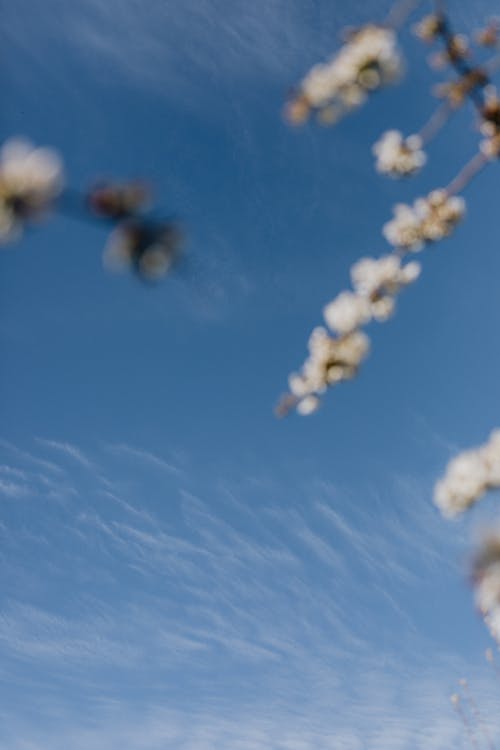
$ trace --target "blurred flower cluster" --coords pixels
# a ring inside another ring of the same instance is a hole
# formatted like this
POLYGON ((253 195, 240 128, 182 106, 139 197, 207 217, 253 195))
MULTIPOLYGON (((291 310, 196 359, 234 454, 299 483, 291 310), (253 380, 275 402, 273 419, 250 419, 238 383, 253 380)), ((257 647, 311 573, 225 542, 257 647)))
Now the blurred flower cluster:
POLYGON ((481 133, 486 137, 481 142, 480 147, 483 154, 489 159, 495 159, 500 157, 500 98, 495 87, 491 86, 486 90, 486 96, 484 104, 481 111, 482 119, 480 126, 481 133))
POLYGON ((309 357, 305 362, 300 373, 293 373, 289 378, 290 394, 285 395, 277 408, 278 414, 285 414, 293 407, 302 415, 307 415, 317 410, 320 404, 320 396, 331 386, 355 377, 361 363, 368 353, 370 345, 368 336, 359 329, 372 320, 385 321, 394 313, 396 296, 403 288, 417 279, 420 273, 420 266, 416 261, 403 265, 400 257, 393 253, 377 258, 363 258, 353 265, 351 272, 352 291, 343 291, 323 308, 324 319, 333 336, 328 335, 326 328, 319 327, 313 331, 309 340, 309 357))
POLYGON ((315 65, 304 78, 286 107, 285 114, 290 123, 296 125, 305 122, 312 112, 316 112, 322 122, 329 124, 336 122, 347 113, 363 104, 369 94, 384 86, 397 80, 402 73, 402 62, 395 31, 390 28, 373 24, 369 24, 350 32, 347 40, 338 53, 325 63, 315 65))
POLYGON ((385 132, 372 148, 376 158, 376 167, 378 172, 394 177, 402 177, 411 175, 419 171, 425 163, 427 158, 425 153, 422 149, 423 141, 419 135, 414 135, 404 138, 401 132, 397 130, 390 130, 385 132))
POLYGON ((99 183, 82 195, 63 187, 63 162, 55 150, 47 148, 36 148, 28 141, 17 137, 7 141, 0 150, 0 243, 9 243, 19 238, 27 225, 39 220, 53 210, 84 220, 110 224, 114 227, 104 250, 104 262, 106 267, 116 270, 130 269, 146 280, 156 280, 167 273, 179 257, 182 241, 181 233, 173 221, 152 219, 144 212, 150 202, 150 190, 141 182, 109 183, 99 183))
MULTIPOLYGON (((420 130, 408 136, 393 128, 384 132, 372 148, 378 173, 397 178, 407 177, 417 173, 427 162, 426 145, 446 123, 455 109, 470 100, 479 114, 481 131, 484 137, 476 153, 444 188, 434 189, 410 203, 399 203, 394 206, 392 219, 383 225, 382 234, 394 251, 380 258, 363 259, 353 265, 351 272, 352 290, 343 291, 323 308, 323 316, 331 335, 323 328, 315 329, 309 341, 309 355, 299 373, 293 373, 289 379, 289 391, 278 404, 277 413, 283 415, 294 409, 303 415, 315 412, 320 404, 320 396, 331 386, 355 376, 369 349, 369 341, 361 328, 372 321, 385 321, 393 314, 397 295, 401 289, 416 280, 420 273, 420 265, 402 261, 407 253, 416 252, 451 235, 465 215, 465 201, 461 194, 470 181, 493 159, 500 155, 500 99, 490 79, 492 65, 488 62, 477 65, 471 62, 473 45, 466 36, 454 33, 447 15, 440 10, 427 16, 414 27, 418 37, 429 44, 440 40, 444 49, 431 60, 435 67, 450 67, 456 78, 442 85, 435 93, 444 100, 420 130)), ((288 104, 287 112, 289 121, 296 124, 305 121, 314 110, 325 121, 336 122, 343 114, 364 101, 368 92, 396 79, 403 68, 396 40, 396 23, 383 25, 370 24, 354 31, 340 50, 329 62, 314 67, 303 80, 297 93, 288 104)), ((490 49, 499 48, 499 23, 491 23, 476 35, 476 43, 490 49)), ((407 16, 413 3, 399 3, 389 16, 407 16)))
POLYGON ((315 411, 319 406, 319 397, 329 386, 354 377, 361 362, 367 354, 369 349, 369 339, 365 334, 357 330, 353 330, 343 336, 336 338, 330 336, 325 328, 317 327, 311 334, 308 345, 310 355, 304 364, 300 374, 292 374, 289 379, 289 385, 291 393, 295 399, 295 405, 299 414, 306 415, 315 411))
POLYGON ((500 487, 500 430, 494 430, 486 444, 478 448, 460 453, 449 463, 444 477, 436 484, 435 493, 435 503, 446 517, 453 517, 465 511, 480 499, 486 491, 500 487))
MULTIPOLYGON (((449 463, 444 477, 436 483, 434 497, 435 503, 445 517, 451 518, 463 513, 474 505, 490 490, 500 489, 500 430, 494 430, 487 443, 477 448, 462 452, 449 463)), ((477 605, 493 637, 500 643, 500 528, 484 536, 476 554, 472 569, 472 577, 475 588, 477 605)))
POLYGON ((153 220, 144 215, 143 211, 150 201, 150 192, 145 184, 137 182, 100 184, 91 189, 87 196, 87 205, 94 214, 115 224, 104 250, 104 265, 109 269, 115 271, 131 270, 145 280, 156 280, 164 276, 178 260, 182 243, 182 238, 179 230, 173 222, 153 220))
POLYGON ((10 242, 21 235, 26 224, 40 219, 51 209, 62 188, 63 182, 63 164, 58 154, 50 148, 35 148, 28 140, 18 139, 11 139, 4 144, 0 151, 0 243, 10 242))
POLYGON ((479 128, 485 137, 480 144, 480 149, 489 160, 500 156, 500 110, 498 93, 490 78, 490 71, 493 66, 488 61, 478 64, 472 63, 473 41, 482 48, 499 49, 499 22, 494 19, 483 29, 476 33, 474 41, 464 35, 454 33, 446 14, 440 11, 427 16, 414 26, 415 35, 423 41, 430 44, 440 41, 444 49, 432 56, 430 62, 436 69, 451 68, 456 78, 439 83, 434 90, 435 95, 444 102, 417 133, 406 137, 398 130, 385 131, 373 147, 378 172, 397 178, 406 177, 417 173, 427 161, 425 147, 437 134, 456 110, 470 100, 475 106, 480 119, 479 128))
POLYGON ((383 234, 387 241, 395 247, 405 251, 419 251, 428 243, 438 241, 451 234, 453 230, 463 217, 465 212, 465 202, 462 197, 449 195, 445 189, 438 189, 432 191, 427 197, 417 199, 412 206, 405 204, 397 204, 394 208, 394 218, 383 226, 383 234))
POLYGON ((159 279, 167 273, 178 259, 182 240, 180 233, 176 226, 169 222, 157 222, 131 219, 119 223, 110 236, 104 251, 104 262, 106 267, 113 271, 133 270, 142 278, 150 281, 159 279))

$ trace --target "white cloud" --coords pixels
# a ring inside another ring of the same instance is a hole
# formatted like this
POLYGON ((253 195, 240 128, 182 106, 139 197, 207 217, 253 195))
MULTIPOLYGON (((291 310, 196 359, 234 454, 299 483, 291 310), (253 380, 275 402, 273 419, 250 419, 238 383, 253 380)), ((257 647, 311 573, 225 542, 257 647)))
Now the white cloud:
POLYGON ((171 474, 179 474, 181 470, 173 463, 149 451, 139 449, 123 443, 121 444, 108 445, 107 449, 111 452, 119 456, 133 458, 140 462, 148 464, 156 468, 161 469, 171 474))
POLYGON ((41 438, 37 438, 37 443, 61 453, 66 456, 68 456, 76 461, 87 469, 95 469, 94 465, 83 452, 81 449, 67 442, 60 442, 41 438))
MULTIPOLYGON (((69 464, 65 474, 51 474, 51 482, 75 487, 75 502, 66 505, 48 504, 21 529, 5 518, 9 570, 19 571, 0 619, 1 682, 12 684, 25 681, 23 703, 4 711, 0 740, 10 750, 32 749, 113 750, 269 750, 442 750, 462 750, 461 729, 449 705, 450 682, 465 673, 477 684, 476 694, 486 715, 494 717, 492 680, 450 651, 444 653, 420 631, 402 590, 425 596, 424 584, 441 565, 440 575, 457 575, 444 561, 453 547, 438 516, 426 511, 425 492, 410 480, 388 482, 392 498, 366 499, 367 517, 355 511, 355 501, 325 482, 310 481, 292 492, 285 482, 246 481, 238 488, 238 503, 227 502, 227 482, 205 482, 202 496, 190 486, 189 474, 172 472, 168 461, 140 449, 122 445, 98 454, 99 468, 82 474, 69 464), (164 479, 175 486, 167 513, 148 501, 148 489, 164 479), (137 461, 132 486, 122 478, 131 458, 137 461), (28 717, 24 702, 37 707, 38 719, 28 717), (59 593, 67 587, 71 590, 68 606, 59 593), (53 703, 44 707, 44 696, 50 687, 53 703), (26 664, 39 681, 37 686, 26 675, 26 664), (46 718, 57 713, 57 727, 46 718), (43 555, 36 538, 43 534, 43 555)), ((18 460, 9 476, 23 471, 24 453, 14 453, 18 460)), ((466 610, 467 628, 474 628, 472 608, 466 610)))

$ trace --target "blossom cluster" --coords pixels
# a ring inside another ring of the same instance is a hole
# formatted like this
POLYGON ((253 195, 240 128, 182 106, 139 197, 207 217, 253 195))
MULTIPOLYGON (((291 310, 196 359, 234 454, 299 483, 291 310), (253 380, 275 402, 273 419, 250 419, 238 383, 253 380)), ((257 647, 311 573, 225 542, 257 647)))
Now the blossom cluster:
POLYGON ((426 162, 426 155, 422 148, 423 144, 420 135, 412 135, 405 138, 399 130, 390 130, 385 132, 372 148, 376 158, 376 167, 378 172, 397 178, 412 175, 419 171, 426 162))
POLYGON ((500 430, 494 430, 486 444, 475 449, 462 452, 449 463, 444 477, 436 483, 434 498, 436 504, 444 516, 453 517, 461 514, 477 502, 488 490, 500 488, 500 430))
POLYGON ((139 219, 131 219, 122 222, 113 230, 105 247, 104 254, 104 264, 109 269, 115 271, 134 270, 143 280, 152 281, 160 279, 170 270, 179 257, 182 239, 179 230, 170 222, 156 222, 139 219))
POLYGON ((500 529, 489 533, 483 540, 474 560, 473 573, 477 604, 492 635, 500 645, 500 529))
POLYGON ((417 23, 414 27, 415 34, 424 42, 434 42, 444 30, 445 26, 445 19, 441 13, 433 13, 426 16, 417 23))
POLYGON ((476 67, 466 71, 459 76, 456 80, 443 82, 435 87, 434 91, 436 96, 447 101, 451 108, 455 109, 463 105, 467 98, 480 88, 485 87, 488 83, 488 77, 486 73, 482 68, 476 67))
POLYGON ((392 29, 373 24, 369 24, 351 33, 347 41, 335 56, 325 63, 315 65, 303 79, 296 93, 288 104, 286 111, 287 118, 293 124, 300 124, 306 121, 312 111, 319 112, 323 122, 335 122, 348 112, 360 106, 371 92, 398 79, 402 70, 402 59, 398 48, 396 34, 392 29))
POLYGON ((289 384, 292 400, 286 398, 285 403, 295 406, 299 414, 305 415, 317 410, 320 404, 319 396, 329 387, 354 377, 369 350, 369 338, 359 329, 373 319, 380 321, 386 320, 394 312, 395 298, 402 288, 416 280, 420 272, 420 265, 414 261, 403 266, 400 258, 394 253, 377 258, 363 258, 353 265, 351 272, 353 291, 343 291, 324 308, 324 320, 334 336, 330 336, 325 328, 319 327, 314 330, 309 341, 309 355, 300 373, 291 374, 289 384))
POLYGON ((482 121, 480 127, 481 133, 485 136, 480 145, 482 153, 489 159, 495 159, 500 157, 500 98, 495 88, 491 86, 485 91, 486 97, 481 112, 482 121))
POLYGON ((445 49, 433 57, 432 61, 435 67, 443 67, 448 64, 453 64, 461 61, 467 57, 469 52, 469 44, 466 35, 452 33, 449 27, 448 20, 443 13, 437 12, 427 16, 414 26, 414 32, 423 42, 432 43, 441 37, 445 43, 445 49))
POLYGON ((289 385, 298 413, 302 415, 307 415, 317 410, 320 404, 319 396, 330 386, 345 380, 351 379, 355 376, 362 361, 366 356, 369 350, 369 339, 363 332, 353 331, 343 336, 336 338, 330 336, 325 328, 319 326, 313 330, 308 342, 309 356, 303 366, 300 374, 294 373, 289 377, 289 385))
POLYGON ((63 190, 63 164, 58 154, 50 148, 35 148, 29 141, 16 138, 6 142, 0 150, 0 242, 9 242, 18 238, 27 223, 38 219, 54 208, 86 220, 110 223, 114 227, 104 251, 104 262, 107 267, 116 270, 130 269, 146 280, 155 280, 167 273, 179 256, 182 238, 178 229, 171 221, 152 220, 144 213, 150 198, 149 190, 143 183, 135 181, 120 183, 98 183, 82 196, 73 191, 63 190))
POLYGON ((498 49, 500 46, 500 20, 497 18, 492 18, 485 27, 476 32, 476 39, 477 43, 485 47, 498 49))
POLYGON ((96 215, 107 219, 116 220, 127 218, 143 210, 150 201, 150 192, 147 185, 141 182, 130 181, 123 183, 98 183, 91 189, 86 197, 86 201, 90 210, 96 215))
POLYGON ((465 212, 465 203, 462 197, 448 194, 445 189, 436 189, 424 198, 417 199, 412 206, 405 204, 397 204, 394 208, 394 218, 383 226, 383 233, 388 242, 400 250, 409 251, 419 251, 428 243, 438 241, 451 234, 453 230, 463 217, 465 212))
POLYGON ((144 208, 149 203, 150 195, 147 186, 140 182, 132 182, 122 183, 106 183, 97 185, 88 193, 86 202, 93 213, 116 224, 105 246, 103 259, 105 267, 113 271, 131 270, 144 280, 153 281, 163 277, 179 258, 182 240, 179 230, 173 222, 152 220, 143 215, 144 208))
POLYGON ((39 219, 50 209, 61 191, 63 182, 63 164, 58 154, 50 148, 34 148, 29 141, 21 139, 11 139, 4 144, 0 151, 0 242, 8 242, 20 236, 26 223, 39 219))

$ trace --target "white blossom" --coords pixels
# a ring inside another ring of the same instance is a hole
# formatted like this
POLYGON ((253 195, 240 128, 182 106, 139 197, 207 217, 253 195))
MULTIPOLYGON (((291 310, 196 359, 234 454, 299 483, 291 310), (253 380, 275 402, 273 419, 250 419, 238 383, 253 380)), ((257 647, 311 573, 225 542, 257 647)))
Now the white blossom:
POLYGON ((326 305, 323 312, 325 321, 331 330, 340 334, 344 334, 349 333, 358 328, 369 321, 371 317, 370 303, 366 297, 349 291, 343 291, 333 301, 326 305))
POLYGON ((285 414, 294 406, 300 414, 310 414, 319 407, 318 394, 322 394, 329 386, 354 377, 369 348, 369 338, 358 329, 372 319, 382 321, 391 316, 395 308, 395 296, 404 287, 417 279, 420 272, 420 263, 413 262, 402 265, 402 259, 393 253, 379 258, 363 258, 351 267, 351 279, 355 291, 343 291, 323 309, 326 324, 337 336, 331 337, 323 326, 315 328, 311 334, 308 345, 309 353, 300 373, 289 375, 290 394, 284 397, 278 408, 278 413, 285 414))
POLYGON ((369 24, 354 32, 335 56, 325 63, 315 65, 304 78, 299 88, 299 92, 288 108, 289 119, 293 122, 301 122, 306 119, 311 109, 320 111, 332 107, 330 120, 334 121, 348 111, 360 106, 364 101, 368 93, 396 80, 401 73, 402 63, 395 32, 389 28, 369 24))
POLYGON ((426 243, 437 241, 449 235, 462 218, 465 212, 465 203, 462 197, 448 195, 445 190, 439 189, 431 192, 427 197, 417 199, 412 206, 405 204, 397 204, 394 208, 394 218, 383 226, 383 233, 388 242, 398 248, 409 251, 419 251, 426 243))
POLYGON ((303 416, 309 415, 317 411, 320 405, 320 400, 317 396, 313 395, 307 395, 306 397, 299 401, 296 408, 298 413, 303 416))
POLYGON ((376 168, 380 173, 387 174, 393 177, 402 177, 411 175, 420 170, 426 161, 426 155, 422 148, 422 139, 417 134, 404 138, 401 132, 394 130, 389 130, 383 134, 373 147, 373 152, 376 157, 376 168))
POLYGON ((37 218, 48 209, 62 188, 63 172, 62 161, 56 152, 47 148, 34 148, 29 141, 18 139, 11 139, 4 144, 0 151, 0 241, 8 241, 20 233, 25 221, 37 218))
POLYGON ((500 131, 480 141, 480 149, 483 154, 489 159, 493 160, 500 157, 500 131))
POLYGON ((388 295, 374 300, 371 304, 371 311, 374 319, 379 322, 383 322, 389 319, 394 313, 396 305, 394 298, 388 295))
POLYGON ((383 228, 383 235, 390 244, 396 247, 408 250, 415 251, 421 250, 424 244, 421 229, 421 222, 413 209, 409 206, 405 204, 397 204, 394 208, 394 217, 391 221, 386 223, 383 228))
POLYGON ((500 646, 500 606, 498 606, 483 618, 492 636, 497 642, 500 646))
POLYGON ((461 453, 449 463, 444 477, 436 483, 434 496, 435 502, 444 516, 453 517, 465 511, 480 499, 485 492, 491 489, 500 488, 500 430, 495 430, 491 435, 488 443, 478 448, 461 453))
POLYGON ((328 387, 341 381, 353 378, 356 374, 360 364, 367 354, 369 349, 369 339, 365 334, 359 331, 354 331, 344 336, 336 338, 330 336, 325 328, 317 327, 312 332, 308 343, 309 351, 309 356, 304 363, 301 372, 292 374, 289 379, 290 391, 295 398, 297 411, 303 415, 311 413, 317 409, 319 405, 318 395, 324 393, 328 387), (310 400, 309 396, 315 396, 314 400, 310 400))
POLYGON ((377 259, 373 258, 362 258, 351 267, 351 278, 353 286, 358 295, 365 296, 369 301, 371 317, 379 321, 385 321, 393 314, 395 307, 395 297, 400 290, 417 279, 420 273, 420 263, 412 262, 402 266, 401 260, 396 254, 388 254, 377 259))
POLYGON ((432 191, 426 198, 417 199, 414 204, 415 211, 420 218, 422 223, 422 233, 425 241, 437 241, 450 234, 463 217, 465 212, 465 202, 463 198, 458 196, 449 196, 444 189, 432 191))
POLYGON ((419 276, 421 268, 419 263, 415 261, 402 266, 401 258, 394 254, 388 254, 377 258, 365 257, 356 262, 351 269, 351 278, 354 289, 359 293, 371 297, 379 296, 384 293, 393 295, 399 292, 401 288, 415 281, 419 276))

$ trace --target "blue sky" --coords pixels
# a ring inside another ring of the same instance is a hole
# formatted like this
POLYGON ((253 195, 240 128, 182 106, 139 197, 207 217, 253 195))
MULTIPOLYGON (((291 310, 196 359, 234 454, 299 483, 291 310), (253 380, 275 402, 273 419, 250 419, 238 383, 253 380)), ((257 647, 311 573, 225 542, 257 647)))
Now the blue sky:
MULTIPOLYGON (((308 333, 320 320, 322 305, 348 284, 349 267, 359 256, 386 252, 380 229, 396 200, 409 200, 447 182, 477 147, 469 112, 460 114, 430 148, 430 163, 420 176, 403 184, 383 180, 373 169, 370 146, 388 126, 411 132, 425 122, 434 104, 428 93, 435 77, 424 65, 425 51, 405 33, 408 68, 404 85, 383 93, 333 130, 310 126, 289 130, 280 115, 284 95, 309 66, 327 55, 343 25, 385 16, 389 4, 286 0, 107 1, 19 0, 3 10, 2 140, 16 133, 61 150, 73 187, 83 187, 98 176, 151 178, 157 190, 159 210, 180 216, 189 232, 189 262, 183 271, 153 289, 101 269, 102 229, 57 218, 1 253, 0 612, 0 747, 9 750, 269 750, 446 750, 467 747, 448 698, 459 678, 467 675, 492 733, 500 743, 499 684, 483 657, 489 638, 474 609, 465 573, 473 529, 495 515, 495 497, 459 524, 442 521, 431 502, 433 483, 455 451, 482 442, 499 421, 497 172, 493 166, 467 190, 468 219, 452 238, 425 253, 421 280, 401 296, 395 319, 371 331, 373 350, 357 380, 329 394, 317 416, 277 421, 271 412, 288 376, 303 361, 308 333)), ((449 4, 458 25, 471 29, 495 4, 485 1, 449 4)))

